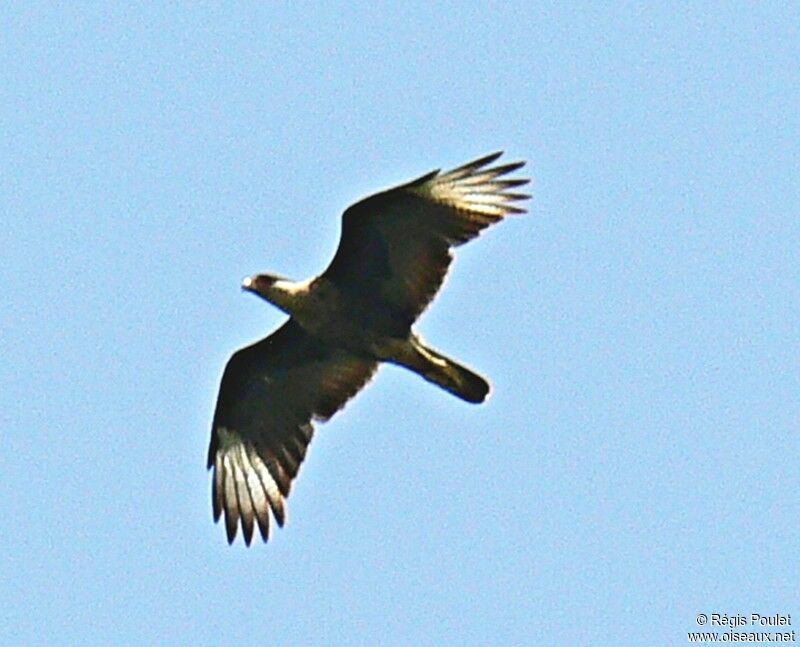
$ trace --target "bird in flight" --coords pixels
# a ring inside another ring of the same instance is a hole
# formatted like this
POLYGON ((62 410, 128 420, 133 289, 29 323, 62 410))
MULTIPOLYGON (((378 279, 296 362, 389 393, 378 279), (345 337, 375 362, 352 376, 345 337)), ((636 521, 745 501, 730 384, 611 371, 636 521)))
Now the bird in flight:
POLYGON ((273 304, 291 317, 269 336, 234 353, 225 367, 213 420, 207 467, 213 469, 212 502, 215 522, 224 514, 228 543, 234 542, 240 522, 245 542, 250 545, 256 524, 264 541, 268 541, 271 511, 279 527, 285 522, 285 500, 313 436, 313 421, 326 421, 367 384, 382 361, 400 365, 469 403, 484 402, 490 387, 484 378, 426 345, 411 327, 440 289, 452 259, 451 249, 468 241, 509 214, 525 213, 518 203, 531 197, 513 190, 529 180, 505 177, 525 165, 520 162, 491 166, 502 155, 500 151, 441 174, 438 169, 403 185, 373 195, 347 208, 343 215, 341 239, 333 260, 321 275, 298 283, 274 274, 258 274, 244 280, 243 288, 273 304))

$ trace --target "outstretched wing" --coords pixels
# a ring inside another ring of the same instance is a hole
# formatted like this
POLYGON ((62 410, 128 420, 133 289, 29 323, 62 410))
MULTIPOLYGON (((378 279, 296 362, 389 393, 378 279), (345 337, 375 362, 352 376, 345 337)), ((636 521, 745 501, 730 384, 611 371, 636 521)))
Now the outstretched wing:
POLYGON ((498 179, 524 166, 524 161, 489 167, 502 153, 498 152, 442 174, 434 171, 406 184, 369 197, 348 208, 344 213, 341 240, 333 260, 322 276, 332 281, 341 289, 373 302, 375 306, 389 312, 406 326, 410 326, 435 296, 443 281, 452 258, 450 248, 464 243, 478 235, 481 230, 510 214, 525 212, 516 203, 530 196, 509 190, 527 183, 528 179, 498 179))
POLYGON ((306 334, 291 318, 287 323, 267 338, 236 352, 229 361, 224 371, 212 427, 207 467, 214 469, 212 491, 213 511, 216 522, 224 511, 228 542, 233 543, 240 519, 246 544, 250 544, 256 521, 264 542, 269 538, 269 508, 281 527, 285 519, 284 500, 304 458, 313 434, 312 419, 323 421, 329 418, 366 384, 377 368, 375 361, 338 349, 330 348, 306 334))

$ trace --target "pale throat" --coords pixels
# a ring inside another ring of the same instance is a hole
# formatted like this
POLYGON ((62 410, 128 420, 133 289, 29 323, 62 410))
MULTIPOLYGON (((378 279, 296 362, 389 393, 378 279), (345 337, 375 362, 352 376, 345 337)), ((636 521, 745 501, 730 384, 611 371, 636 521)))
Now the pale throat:
POLYGON ((293 314, 302 306, 309 294, 313 278, 297 282, 284 279, 275 280, 272 285, 267 288, 265 295, 272 304, 289 314, 293 314))

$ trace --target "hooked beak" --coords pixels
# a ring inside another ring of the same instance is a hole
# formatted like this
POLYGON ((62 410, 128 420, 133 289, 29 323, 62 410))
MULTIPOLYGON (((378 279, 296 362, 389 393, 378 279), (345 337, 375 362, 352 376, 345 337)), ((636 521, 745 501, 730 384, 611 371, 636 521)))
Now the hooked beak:
POLYGON ((255 281, 253 277, 247 277, 242 280, 241 289, 244 291, 255 292, 255 281))

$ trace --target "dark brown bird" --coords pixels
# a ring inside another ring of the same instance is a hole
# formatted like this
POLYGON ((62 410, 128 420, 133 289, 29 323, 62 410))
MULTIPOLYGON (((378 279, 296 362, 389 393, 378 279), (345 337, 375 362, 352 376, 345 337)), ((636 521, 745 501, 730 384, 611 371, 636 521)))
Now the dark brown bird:
POLYGON ((332 262, 320 276, 298 283, 271 274, 259 274, 245 280, 242 286, 291 315, 288 321, 268 337, 235 353, 225 367, 213 421, 207 466, 213 469, 212 497, 215 522, 224 511, 228 542, 233 543, 240 521, 246 544, 250 544, 256 522, 264 542, 269 538, 269 509, 281 527, 285 519, 284 500, 303 460, 313 433, 312 421, 327 421, 372 378, 380 362, 390 362, 407 368, 469 403, 484 402, 490 387, 484 378, 427 346, 411 327, 441 287, 452 258, 451 248, 463 244, 508 214, 525 212, 515 203, 530 197, 510 190, 527 183, 528 179, 500 179, 525 165, 519 162, 490 167, 502 154, 497 152, 445 173, 435 170, 415 180, 364 199, 344 211, 340 243, 332 262))

